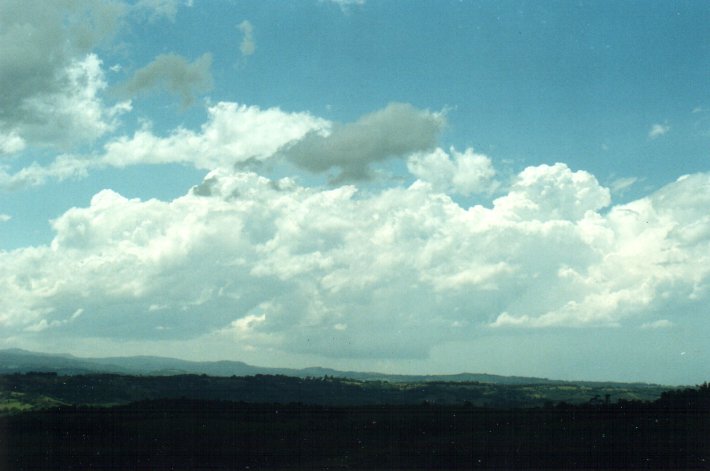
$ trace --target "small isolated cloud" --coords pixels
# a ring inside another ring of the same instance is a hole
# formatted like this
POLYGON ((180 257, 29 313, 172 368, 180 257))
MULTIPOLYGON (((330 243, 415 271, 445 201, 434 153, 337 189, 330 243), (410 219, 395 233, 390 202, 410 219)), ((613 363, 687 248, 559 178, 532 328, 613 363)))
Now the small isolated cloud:
POLYGON ((613 181, 610 186, 611 191, 615 194, 622 194, 631 187, 638 182, 639 179, 636 177, 622 177, 624 178, 619 178, 613 181))
POLYGON ((324 172, 336 167, 341 170, 335 181, 354 180, 363 180, 370 177, 370 164, 394 157, 400 157, 434 148, 441 130, 446 122, 443 114, 418 109, 407 103, 391 103, 387 107, 362 117, 356 122, 334 127, 330 134, 312 133, 289 149, 286 154, 287 158, 295 164, 307 170, 315 172, 324 172))
POLYGON ((175 54, 165 54, 157 56, 154 61, 135 72, 132 78, 122 85, 121 90, 126 94, 131 96, 155 89, 163 89, 180 97, 184 106, 189 106, 193 101, 195 94, 207 91, 212 88, 212 76, 210 70, 212 59, 212 54, 206 53, 190 64, 183 56, 175 54))
POLYGON ((661 329, 673 327, 676 324, 666 319, 662 319, 651 322, 648 322, 641 325, 641 329, 661 329))
POLYGON ((327 2, 339 5, 341 9, 345 10, 351 6, 361 6, 365 4, 367 0, 319 0, 322 2, 327 2))
POLYGON ((7 214, 1 213, 0 214, 0 223, 9 221, 11 218, 11 216, 7 214))
POLYGON ((22 151, 26 146, 24 139, 19 135, 17 130, 13 130, 8 133, 0 133, 0 155, 5 154, 11 154, 22 151))
POLYGON ((250 56, 255 52, 256 46, 253 36, 253 26, 248 20, 244 20, 238 25, 238 29, 242 32, 243 36, 242 41, 240 45, 240 49, 242 56, 250 56))
POLYGON ((164 18, 166 18, 171 21, 175 21, 175 19, 179 6, 185 2, 178 0, 139 0, 133 7, 135 12, 145 17, 151 22, 164 18))
POLYGON ((655 139, 664 135, 668 133, 671 127, 665 124, 660 124, 656 123, 658 124, 653 124, 647 136, 651 139, 655 139))

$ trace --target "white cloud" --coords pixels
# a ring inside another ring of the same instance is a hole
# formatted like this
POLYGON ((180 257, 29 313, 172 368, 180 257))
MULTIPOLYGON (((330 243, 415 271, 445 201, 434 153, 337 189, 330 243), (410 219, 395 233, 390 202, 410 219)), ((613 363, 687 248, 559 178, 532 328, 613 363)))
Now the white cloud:
POLYGON ((655 139, 662 136, 666 134, 670 131, 670 126, 665 124, 661 124, 657 123, 658 124, 653 124, 647 136, 651 139, 655 139))
POLYGON ((0 213, 0 223, 9 221, 9 220, 13 218, 10 215, 2 213, 0 213))
POLYGON ((109 142, 102 157, 102 164, 119 167, 136 164, 152 164, 178 162, 189 163, 198 168, 211 169, 222 166, 230 166, 250 160, 266 160, 286 144, 300 139, 309 132, 325 130, 329 125, 327 121, 315 117, 307 113, 288 113, 276 108, 262 109, 252 106, 239 105, 235 103, 221 102, 208 108, 209 118, 199 132, 179 128, 166 137, 155 136, 149 128, 140 130, 130 137, 122 137, 109 142))
POLYGON ((614 194, 622 194, 640 180, 636 177, 622 177, 624 178, 619 178, 613 181, 610 186, 611 192, 614 194))
POLYGON ((92 141, 117 127, 117 118, 131 108, 130 102, 122 102, 109 107, 104 104, 99 95, 107 87, 101 67, 101 61, 92 53, 81 59, 73 62, 60 72, 61 78, 56 79, 64 82, 65 86, 62 90, 50 93, 36 92, 32 97, 26 97, 20 107, 20 113, 28 118, 18 121, 10 132, 3 137, 1 150, 10 153, 18 152, 24 150, 27 144, 65 146, 86 141, 92 141))
POLYGON ((99 155, 59 155, 50 165, 41 165, 35 162, 13 173, 0 165, 0 189, 13 190, 45 184, 49 180, 66 180, 86 177, 92 169, 148 164, 185 163, 201 169, 212 169, 224 166, 230 167, 247 162, 257 162, 273 158, 274 154, 286 145, 302 138, 309 132, 327 132, 330 126, 329 122, 306 113, 288 113, 276 108, 263 109, 227 102, 220 102, 208 108, 208 120, 198 132, 180 128, 163 137, 154 134, 148 125, 136 132, 131 136, 121 136, 109 140, 99 155))
POLYGON ((584 217, 587 212, 594 212, 609 205, 611 200, 609 190, 600 186, 595 177, 587 172, 583 171, 572 172, 565 164, 557 163, 551 166, 543 165, 535 167, 529 167, 519 174, 508 194, 495 200, 494 204, 496 209, 512 218, 523 220, 578 220, 584 217))
POLYGON ((174 22, 179 8, 182 4, 188 6, 192 6, 191 2, 187 2, 182 0, 139 0, 132 7, 134 13, 143 16, 152 22, 164 18, 174 22))
MULTIPOLYGON (((297 165, 313 171, 325 171, 336 166, 341 171, 336 180, 368 178, 371 164, 392 157, 399 157, 433 147, 445 120, 442 114, 419 110, 407 104, 392 104, 353 123, 338 127, 327 121, 307 113, 288 113, 276 108, 265 109, 228 102, 220 102, 208 108, 208 119, 198 132, 179 127, 166 136, 155 135, 148 124, 130 136, 119 136, 108 141, 98 155, 79 156, 62 155, 49 165, 32 164, 14 173, 0 167, 0 188, 11 189, 40 185, 51 179, 83 178, 91 169, 146 164, 187 163, 201 169, 207 169, 268 160, 282 155, 297 165)), ((470 149, 461 154, 452 149, 453 166, 448 171, 452 191, 464 194, 492 189, 496 183, 490 180, 495 173, 488 158, 474 153, 470 149)), ((86 123, 83 133, 92 128, 108 129, 105 119, 87 122, 102 112, 88 98, 81 109, 86 123)), ((113 118, 130 109, 126 101, 103 113, 113 118)), ((424 161, 414 165, 424 178, 439 178, 423 167, 424 161)), ((100 64, 95 57, 87 62, 95 72, 100 64)), ((140 80, 142 84, 149 86, 153 82, 140 80)), ((163 63, 158 59, 153 64, 163 63)))
POLYGON ((641 326, 642 329, 663 329, 672 327, 676 324, 666 319, 660 319, 655 321, 643 323, 641 326))
POLYGON ((5 134, 0 133, 0 155, 5 154, 12 154, 23 150, 26 146, 25 140, 19 136, 17 129, 5 134))
POLYGON ((474 153, 472 149, 468 148, 462 153, 452 148, 448 155, 443 149, 437 149, 433 152, 424 154, 415 154, 408 159, 407 166, 410 172, 421 180, 431 183, 434 189, 445 192, 451 192, 464 195, 469 195, 475 193, 485 193, 494 190, 497 184, 494 180, 495 170, 490 159, 486 156, 474 153))
POLYGON ((163 89, 180 97, 184 106, 190 105, 194 99, 194 95, 210 90, 212 86, 212 77, 210 71, 212 60, 212 55, 207 52, 190 64, 183 56, 175 54, 163 54, 156 57, 151 63, 136 71, 130 79, 118 88, 129 97, 155 89, 163 89))
POLYGON ((0 76, 0 134, 4 153, 17 152, 30 145, 64 145, 97 138, 113 127, 113 120, 119 110, 105 105, 99 94, 106 86, 98 58, 90 52, 93 47, 113 34, 124 11, 123 3, 108 0, 64 2, 47 2, 35 0, 7 0, 0 3, 0 76))
POLYGON ((367 0, 320 0, 320 2, 328 2, 339 5, 343 11, 347 11, 347 8, 351 6, 361 6, 365 4, 367 0))
POLYGON ((15 190, 43 185, 50 180, 62 181, 72 179, 78 179, 86 177, 90 169, 97 167, 98 162, 86 158, 82 158, 69 155, 59 155, 50 165, 40 165, 35 162, 21 169, 14 173, 10 173, 0 165, 0 189, 7 190, 15 190))
POLYGON ((242 32, 243 36, 242 41, 240 45, 240 51, 243 56, 248 56, 252 55, 255 51, 256 45, 255 41, 253 37, 253 26, 248 20, 244 20, 236 27, 242 32))
POLYGON ((0 252, 0 324, 6 336, 101 337, 134 341, 230 342, 256 352, 271 349, 293 353, 313 353, 328 357, 422 358, 433 347, 447 341, 464 341, 497 328, 540 328, 653 324, 661 316, 676 324, 670 313, 687 316, 708 300, 710 289, 710 174, 690 175, 644 198, 605 210, 610 194, 592 175, 557 164, 526 168, 493 206, 464 208, 430 184, 418 182, 407 188, 392 188, 378 193, 360 194, 353 185, 327 190, 303 187, 288 179, 274 181, 225 166, 210 173, 201 186, 173 201, 127 199, 108 190, 97 193, 88 207, 71 209, 52 222, 56 234, 51 245, 0 252))
POLYGON ((340 173, 336 180, 361 180, 369 177, 369 165, 393 157, 400 157, 434 148, 439 134, 446 122, 443 114, 417 109, 408 104, 398 103, 391 103, 387 107, 364 116, 354 123, 334 127, 330 134, 312 133, 289 149, 286 155, 295 164, 305 169, 316 172, 323 172, 336 167, 340 169, 340 173))
POLYGON ((101 66, 101 61, 92 53, 81 60, 73 62, 62 73, 66 75, 67 87, 59 93, 38 94, 24 101, 23 108, 36 118, 37 123, 25 123, 21 129, 21 135, 33 143, 69 143, 94 140, 117 127, 116 118, 131 108, 130 102, 121 102, 107 109, 98 95, 107 86, 101 66))

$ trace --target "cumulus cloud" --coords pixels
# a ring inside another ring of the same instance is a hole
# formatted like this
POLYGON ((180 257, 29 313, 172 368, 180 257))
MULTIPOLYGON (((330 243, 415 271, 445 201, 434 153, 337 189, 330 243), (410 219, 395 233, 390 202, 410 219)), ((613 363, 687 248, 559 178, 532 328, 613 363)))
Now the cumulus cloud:
POLYGON ((8 0, 0 3, 0 42, 4 45, 0 50, 0 109, 0 152, 9 153, 18 152, 28 145, 64 145, 78 141, 94 139, 111 129, 117 110, 107 108, 98 93, 106 87, 100 66, 100 60, 90 52, 92 48, 113 34, 125 9, 122 3, 108 0, 65 2, 47 2, 36 0, 8 0))
POLYGON ((60 181, 85 177, 93 170, 110 167, 122 168, 133 165, 182 163, 206 170, 263 161, 271 158, 283 147, 302 138, 310 132, 327 132, 331 123, 307 113, 289 113, 276 108, 265 109, 228 102, 220 102, 208 108, 208 119, 198 131, 179 128, 164 136, 155 135, 148 124, 130 136, 119 136, 108 141, 97 155, 60 155, 49 164, 42 165, 35 162, 13 173, 5 166, 0 165, 0 189, 13 190, 42 185, 51 180, 60 181))
POLYGON ((12 154, 23 150, 26 146, 25 140, 20 136, 17 129, 15 129, 7 133, 0 133, 0 155, 7 154, 12 154))
POLYGON ((661 124, 657 123, 652 125, 647 136, 651 139, 655 139, 662 136, 666 134, 670 131, 670 126, 665 124, 661 124))
POLYGON ((429 182, 436 190, 454 194, 469 195, 475 193, 484 193, 492 191, 498 185, 494 180, 496 172, 489 157, 474 153, 473 149, 468 148, 462 153, 452 148, 448 154, 440 148, 433 152, 413 155, 407 160, 407 166, 410 172, 423 181, 429 182))
POLYGON ((593 212, 609 205, 611 200, 609 189, 600 186, 595 177, 589 173, 584 171, 573 172, 564 163, 557 163, 551 166, 543 165, 527 168, 517 176, 508 194, 494 201, 494 206, 499 212, 521 220, 578 220, 583 218, 587 212, 593 212))
POLYGON ((195 95, 209 90, 212 86, 212 78, 210 70, 212 59, 211 54, 206 53, 190 64, 185 57, 175 54, 165 54, 157 56, 151 63, 136 71, 130 79, 119 88, 125 94, 132 96, 156 89, 168 91, 180 97, 184 106, 189 106, 193 101, 195 95))
POLYGON ((507 312, 498 317, 493 326, 526 326, 581 325, 591 323, 614 325, 626 316, 641 312, 656 313, 663 308, 683 310, 681 306, 707 299, 709 270, 704 267, 708 257, 703 252, 710 242, 709 217, 699 214, 699 208, 710 201, 709 185, 710 175, 699 174, 680 179, 649 196, 626 204, 613 207, 605 217, 586 214, 584 226, 588 231, 584 239, 601 257, 596 263, 590 264, 582 270, 566 267, 560 270, 559 277, 578 285, 581 295, 537 316, 525 314, 513 315, 507 312))
POLYGON ((51 181, 60 181, 76 179, 80 179, 86 177, 90 169, 98 167, 99 162, 93 161, 89 159, 70 155, 60 155, 47 165, 41 165, 35 162, 13 173, 8 172, 6 168, 0 166, 0 189, 12 191, 26 188, 39 186, 51 181))
POLYGON ((236 27, 242 32, 243 36, 240 46, 240 51, 243 56, 248 56, 252 55, 255 51, 256 45, 255 41, 253 37, 253 26, 248 20, 244 20, 236 27))
POLYGON ((394 157, 400 157, 416 152, 426 151, 435 147, 439 134, 445 123, 443 114, 417 109, 410 104, 392 103, 386 107, 362 117, 354 123, 334 127, 330 133, 312 133, 291 147, 286 153, 287 158, 300 167, 315 172, 324 172, 337 167, 341 173, 336 177, 336 181, 359 180, 368 179, 370 164, 394 157))
POLYGON ((50 245, 0 252, 0 324, 5 335, 104 337, 129 341, 152 340, 226 342, 245 349, 317 354, 330 357, 421 358, 442 341, 465 341, 495 329, 655 324, 660 317, 675 322, 667 313, 688 312, 707 302, 710 288, 710 219, 705 210, 710 204, 710 174, 689 175, 639 200, 609 208, 609 192, 590 174, 559 164, 526 168, 507 191, 490 206, 463 207, 429 183, 418 181, 410 186, 361 195, 353 185, 326 190, 301 186, 291 179, 272 180, 225 166, 210 173, 201 185, 173 201, 128 199, 108 189, 96 194, 88 207, 70 209, 53 222, 55 237, 50 245))
POLYGON ((231 166, 251 160, 264 160, 270 157, 286 144, 300 139, 309 132, 327 130, 329 126, 328 122, 306 113, 288 113, 276 108, 263 109, 253 106, 247 106, 229 102, 221 102, 208 108, 208 119, 198 132, 179 128, 166 137, 155 136, 149 128, 140 130, 130 137, 123 137, 113 140, 106 145, 100 164, 119 167, 136 164, 188 163, 202 169, 212 169, 223 166, 231 166))
POLYGON ((101 62, 96 55, 90 54, 81 60, 73 63, 63 72, 67 79, 66 87, 61 93, 49 94, 38 94, 24 102, 24 108, 32 114, 37 121, 32 123, 24 123, 22 127, 22 136, 34 143, 60 143, 69 144, 94 139, 114 129, 117 125, 117 117, 131 109, 130 102, 122 102, 107 108, 99 97, 99 93, 107 87, 101 67, 101 62))

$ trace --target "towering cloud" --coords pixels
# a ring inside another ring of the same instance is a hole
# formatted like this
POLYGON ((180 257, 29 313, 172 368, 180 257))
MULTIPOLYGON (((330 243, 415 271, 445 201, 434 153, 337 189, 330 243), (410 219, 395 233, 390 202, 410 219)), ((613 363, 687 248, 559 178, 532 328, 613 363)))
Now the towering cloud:
POLYGON ((710 176, 702 174, 686 177, 644 198, 600 212, 609 202, 609 194, 590 174, 558 165, 525 168, 506 193, 490 206, 464 208, 425 182, 361 196, 353 186, 323 191, 300 186, 290 179, 274 180, 224 168, 210 173, 201 185, 174 201, 127 199, 108 189, 97 194, 88 207, 70 209, 54 222, 55 237, 51 245, 0 253, 0 306, 2 330, 27 336, 57 335, 132 340, 153 339, 232 343, 238 348, 265 349, 339 357, 424 358, 430 349, 446 341, 461 340, 498 328, 631 325, 655 328, 673 326, 673 307, 706 303, 710 284, 710 221, 702 208, 710 204, 710 176))

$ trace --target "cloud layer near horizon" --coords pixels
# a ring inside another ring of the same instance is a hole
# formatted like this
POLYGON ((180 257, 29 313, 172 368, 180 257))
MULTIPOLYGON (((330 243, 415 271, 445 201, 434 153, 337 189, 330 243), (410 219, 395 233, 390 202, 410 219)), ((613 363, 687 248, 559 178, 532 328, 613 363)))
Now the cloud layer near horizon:
MULTIPOLYGON (((409 186, 361 195, 353 185, 328 190, 303 187, 288 179, 273 181, 255 174, 223 168, 210 173, 202 184, 173 201, 127 199, 108 189, 97 194, 88 207, 71 209, 52 222, 56 234, 51 245, 0 252, 0 324, 6 332, 27 336, 67 335, 131 340, 216 338, 249 349, 266 349, 339 357, 422 358, 439 342, 468 339, 491 329, 633 325, 638 327, 673 328, 673 312, 687 312, 687 307, 707 302, 710 265, 710 218, 702 208, 710 207, 710 174, 686 176, 644 198, 610 208, 610 195, 591 174, 559 164, 527 167, 492 205, 464 208, 431 184, 419 179, 409 186)), ((450 156, 451 162, 463 155, 475 155, 470 151, 450 156)), ((436 160, 449 154, 435 149, 436 160)))

